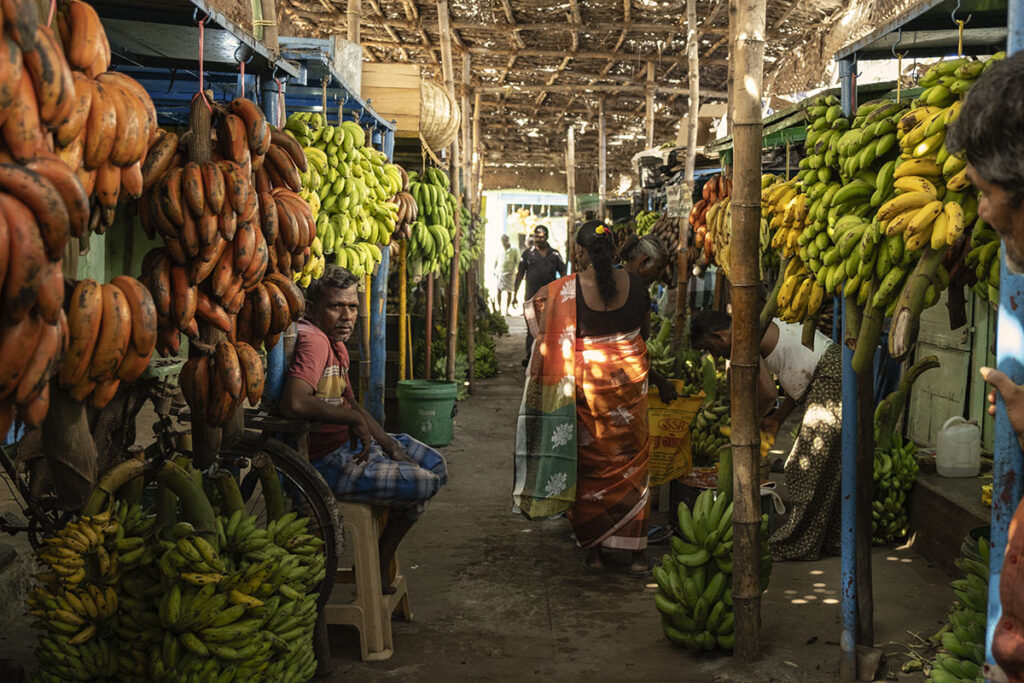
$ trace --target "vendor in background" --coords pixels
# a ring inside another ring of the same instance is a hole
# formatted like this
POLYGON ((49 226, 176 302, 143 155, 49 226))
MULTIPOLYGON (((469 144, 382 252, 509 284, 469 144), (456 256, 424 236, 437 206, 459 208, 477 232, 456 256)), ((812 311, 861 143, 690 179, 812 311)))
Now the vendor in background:
MULTIPOLYGON (((661 277, 669 260, 669 254, 660 238, 655 235, 646 235, 638 238, 634 232, 625 239, 618 252, 618 260, 624 269, 639 276, 648 288, 661 277)), ((650 383, 657 387, 660 399, 665 403, 670 403, 679 397, 674 384, 651 367, 648 375, 650 383)), ((587 258, 584 250, 580 257, 587 258)), ((580 268, 588 267, 577 262, 580 268)))
POLYGON ((505 300, 504 315, 509 315, 514 295, 513 285, 515 280, 517 266, 520 259, 519 249, 511 246, 510 240, 507 234, 501 234, 501 240, 503 251, 498 257, 495 264, 495 272, 497 280, 497 296, 498 312, 502 312, 502 293, 506 295, 505 300))
MULTIPOLYGON (((784 466, 787 487, 791 501, 790 514, 784 525, 775 531, 769 539, 773 555, 782 560, 815 560, 822 554, 837 554, 839 550, 840 528, 841 394, 841 348, 820 332, 815 333, 813 351, 802 344, 802 326, 773 319, 759 344, 760 368, 757 414, 762 417, 761 428, 773 437, 797 404, 804 404, 804 414, 797 438, 784 466), (786 395, 778 408, 771 411, 778 397, 774 376, 786 395)), ((729 315, 714 311, 705 311, 694 316, 691 323, 691 338, 693 347, 724 357, 730 356, 732 344, 732 321, 729 315)))
MULTIPOLYGON (((529 301, 540 289, 556 279, 565 275, 567 270, 561 254, 550 246, 548 240, 549 232, 546 226, 537 224, 532 231, 533 246, 525 251, 520 260, 512 292, 512 307, 518 306, 518 289, 525 276, 526 280, 524 302, 529 301)), ((526 355, 522 366, 527 367, 532 351, 534 338, 528 330, 526 342, 526 355)))
MULTIPOLYGON (((959 116, 948 130, 945 144, 951 154, 965 153, 967 174, 973 185, 981 191, 978 213, 1001 237, 1008 270, 1016 275, 1024 275, 1024 101, 1019 95, 1024 89, 1024 53, 1019 52, 988 68, 969 91, 959 116)), ((999 587, 1003 615, 994 631, 991 653, 1010 681, 1024 681, 1024 531, 1024 502, 1017 507, 1010 528, 999 587)), ((996 389, 988 395, 990 414, 995 415, 996 391, 1004 399, 1008 419, 1024 449, 1024 386, 1018 385, 1003 372, 984 366, 980 371, 982 378, 996 389)), ((1016 457, 1009 454, 997 453, 995 458, 1016 457)), ((1024 358, 1016 358, 1017 363, 1024 363, 1024 358)))

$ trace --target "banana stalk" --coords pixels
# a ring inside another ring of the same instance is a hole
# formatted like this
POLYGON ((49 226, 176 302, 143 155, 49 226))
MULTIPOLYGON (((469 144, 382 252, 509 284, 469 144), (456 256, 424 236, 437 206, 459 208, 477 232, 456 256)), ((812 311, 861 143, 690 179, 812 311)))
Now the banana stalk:
POLYGON ((916 340, 920 324, 920 318, 925 306, 926 293, 930 286, 941 287, 937 275, 946 253, 946 246, 938 249, 927 249, 917 264, 903 289, 893 314, 889 339, 889 353, 896 360, 902 360, 910 353, 916 340))
POLYGON ((820 317, 820 309, 812 314, 803 322, 802 329, 802 334, 801 341, 804 346, 813 351, 815 335, 820 317))
MULTIPOLYGON (((855 372, 861 373, 872 370, 874 355, 881 335, 884 318, 884 311, 869 305, 865 307, 859 331, 852 361, 852 366, 855 372)), ((868 292, 874 292, 875 286, 873 282, 868 292)))
POLYGON ((212 506, 201 486, 197 486, 191 476, 181 467, 170 462, 166 462, 157 475, 158 482, 165 484, 178 498, 181 505, 182 517, 191 524, 201 536, 217 549, 219 545, 218 536, 216 532, 216 520, 212 506))
POLYGON ((262 487, 267 513, 268 521, 276 520, 284 514, 284 506, 283 495, 277 473, 269 457, 261 452, 253 461, 253 467, 257 470, 262 487))
POLYGON ((933 355, 920 360, 911 367, 904 375, 898 388, 881 402, 875 414, 875 424, 877 431, 876 448, 884 450, 890 449, 892 437, 895 432, 897 423, 904 409, 914 382, 926 371, 940 366, 938 358, 933 355))
POLYGON ((118 464, 109 470, 100 480, 81 511, 82 516, 91 516, 99 513, 108 506, 115 492, 122 486, 142 476, 149 467, 147 461, 132 458, 118 464))
POLYGON ((227 470, 217 469, 210 476, 213 480, 220 497, 220 502, 223 514, 229 516, 237 510, 243 510, 244 506, 244 502, 237 481, 227 470))
POLYGON ((764 334, 778 310, 778 294, 784 281, 784 275, 787 271, 789 259, 784 259, 780 264, 778 272, 779 274, 772 290, 769 294, 760 314, 759 324, 760 332, 760 337, 764 334))
POLYGON ((846 306, 845 307, 844 325, 845 327, 843 336, 845 345, 851 349, 855 349, 862 321, 863 311, 856 305, 856 295, 852 295, 845 297, 846 306))

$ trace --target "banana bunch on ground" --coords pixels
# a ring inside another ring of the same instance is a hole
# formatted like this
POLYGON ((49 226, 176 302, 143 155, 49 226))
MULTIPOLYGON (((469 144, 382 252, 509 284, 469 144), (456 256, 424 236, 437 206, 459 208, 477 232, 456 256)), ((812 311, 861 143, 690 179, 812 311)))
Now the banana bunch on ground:
POLYGON ((442 263, 451 259, 454 253, 454 240, 456 232, 455 213, 459 209, 455 197, 449 190, 449 181, 447 175, 439 169, 428 167, 422 176, 414 172, 409 174, 410 190, 418 205, 418 216, 411 226, 412 232, 410 240, 409 258, 422 262, 422 273, 433 273, 442 263))
POLYGON ((223 426, 236 408, 246 400, 253 406, 258 405, 263 392, 265 373, 262 359, 252 346, 244 342, 221 341, 216 346, 212 356, 200 355, 189 359, 183 366, 179 376, 179 381, 184 399, 189 406, 194 420, 204 419, 211 427, 223 426))
POLYGON ((240 342, 246 342, 257 349, 264 345, 268 350, 276 346, 280 334, 293 322, 301 317, 305 309, 305 300, 302 292, 293 280, 276 273, 269 275, 247 292, 235 322, 235 338, 240 342))
MULTIPOLYGON (((142 193, 142 167, 147 151, 157 134, 157 117, 152 101, 142 86, 124 74, 107 71, 110 61, 110 48, 99 17, 90 5, 79 0, 60 4, 56 13, 56 32, 39 22, 36 26, 35 8, 27 8, 31 3, 19 1, 20 33, 34 32, 35 49, 31 52, 22 44, 24 51, 22 81, 31 80, 35 87, 21 84, 16 112, 5 122, 5 140, 13 157, 23 163, 40 147, 55 153, 75 172, 91 205, 88 229, 103 232, 112 224, 119 198, 124 195, 136 200, 142 193), (44 128, 52 132, 52 141, 48 140, 44 128)), ((12 87, 21 81, 13 74, 12 87)))
MULTIPOLYGON (((670 641, 692 650, 712 651, 719 648, 729 650, 733 647, 733 621, 731 583, 733 569, 732 540, 733 529, 732 518, 733 505, 726 495, 716 495, 712 490, 706 489, 697 497, 692 513, 685 502, 680 504, 677 512, 682 538, 675 536, 671 539, 671 552, 663 556, 661 565, 652 569, 659 588, 655 596, 655 606, 660 614, 664 633, 670 641)), ((762 520, 760 569, 762 590, 766 589, 771 569, 771 556, 767 546, 768 518, 766 514, 762 520)))
POLYGON ((643 210, 636 215, 633 220, 636 227, 636 233, 641 236, 648 234, 652 231, 653 227, 661 216, 660 212, 643 210))
POLYGON ((99 514, 83 517, 66 525, 59 533, 46 539, 36 552, 36 557, 44 570, 34 576, 36 581, 27 599, 30 614, 38 618, 36 625, 43 632, 37 654, 43 680, 89 680, 114 676, 118 665, 105 644, 96 645, 97 636, 109 633, 115 623, 119 602, 118 587, 121 577, 119 550, 123 545, 124 534, 117 519, 112 517, 109 510, 99 514), (78 652, 91 653, 82 662, 75 658, 78 652))
POLYGON ((966 268, 973 271, 977 282, 971 287, 977 295, 991 304, 998 305, 999 299, 1000 269, 1001 260, 1000 255, 1001 249, 999 237, 992 228, 979 217, 974 226, 969 242, 970 248, 964 260, 964 264, 966 268))
POLYGON ((729 430, 731 423, 730 409, 728 403, 706 403, 700 407, 690 426, 691 438, 691 454, 693 466, 698 467, 704 467, 711 466, 718 462, 721 449, 730 445, 729 430))
POLYGON ((884 545, 896 539, 905 537, 908 530, 908 522, 906 504, 906 496, 913 487, 919 467, 915 457, 918 447, 911 439, 904 442, 897 432, 889 449, 875 448, 873 473, 874 485, 874 495, 872 515, 872 540, 875 545, 884 545))
MULTIPOLYGON (((77 402, 89 399, 93 407, 102 408, 113 398, 121 381, 134 381, 146 370, 157 343, 157 307, 149 291, 140 281, 122 274, 103 286, 91 279, 83 279, 76 284, 71 296, 67 317, 68 340, 59 369, 59 382, 77 402)), ((40 337, 39 343, 56 348, 57 340, 40 337)))
POLYGON ((366 145, 364 131, 354 121, 345 121, 339 126, 325 125, 323 117, 317 114, 297 113, 289 117, 285 129, 303 148, 309 164, 308 170, 300 175, 305 195, 316 210, 317 233, 327 253, 335 253, 338 264, 361 276, 370 273, 381 258, 379 246, 389 243, 399 221, 401 207, 408 214, 409 206, 390 201, 405 185, 406 177, 402 168, 387 162, 386 155, 366 145))
POLYGON ((966 577, 952 582, 957 601, 948 615, 949 621, 931 640, 939 641, 946 653, 939 653, 932 662, 928 680, 932 683, 955 683, 959 681, 985 681, 981 669, 985 661, 986 616, 988 601, 989 557, 989 540, 981 536, 976 542, 968 536, 963 542, 960 557, 954 562, 966 577))

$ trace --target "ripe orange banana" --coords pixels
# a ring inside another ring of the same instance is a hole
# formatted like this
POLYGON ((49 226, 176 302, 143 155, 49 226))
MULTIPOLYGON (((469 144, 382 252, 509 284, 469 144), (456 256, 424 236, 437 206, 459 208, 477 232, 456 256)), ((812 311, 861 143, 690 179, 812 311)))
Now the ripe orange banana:
POLYGON ((4 313, 1 317, 10 322, 19 321, 27 314, 36 301, 39 285, 47 260, 44 244, 33 214, 22 202, 7 193, 0 193, 0 209, 8 227, 10 251, 6 278, 3 284, 2 294, 4 313))
POLYGON ((300 172, 306 172, 308 168, 308 162, 301 145, 293 138, 282 130, 272 127, 271 130, 271 142, 285 151, 292 160, 300 172))
POLYGON ((127 381, 133 381, 139 377, 146 369, 153 354, 153 348, 146 354, 140 354, 134 346, 129 346, 124 358, 116 373, 116 377, 120 380, 127 381))
POLYGON ((121 185, 121 168, 109 160, 97 168, 95 195, 99 206, 111 210, 115 209, 118 201, 121 185))
POLYGON ((180 227, 184 224, 186 209, 182 189, 183 171, 182 167, 172 167, 157 185, 159 196, 163 211, 174 226, 180 227))
POLYGON ((185 332, 194 318, 196 308, 196 288, 189 284, 186 272, 181 266, 172 266, 170 275, 172 312, 171 321, 179 329, 185 332))
MULTIPOLYGON (((107 83, 117 82, 124 92, 133 98, 141 108, 139 112, 141 118, 140 137, 137 150, 134 154, 137 158, 142 158, 147 148, 155 141, 158 134, 157 116, 154 104, 145 89, 138 81, 123 73, 105 70, 96 77, 100 82, 107 83)), ((109 47, 105 46, 106 60, 109 65, 109 47)), ((106 42, 105 33, 102 37, 105 44, 106 42)))
POLYGON ((55 141, 60 146, 68 146, 81 134, 85 127, 91 104, 93 90, 88 82, 88 78, 80 72, 73 72, 73 96, 70 108, 59 124, 55 132, 55 141))
POLYGON ((162 326, 158 328, 158 340, 157 349, 161 355, 165 357, 178 355, 180 348, 180 333, 178 329, 170 326, 162 326))
POLYGON ((230 319, 225 309, 209 298, 202 290, 198 290, 197 295, 197 303, 196 316, 226 333, 230 333, 231 327, 230 319))
POLYGON ((103 165, 109 158, 115 142, 117 127, 117 111, 114 104, 114 99, 103 85, 96 81, 90 83, 93 90, 91 97, 90 109, 85 130, 86 135, 83 162, 87 169, 96 169, 103 165))
POLYGON ((69 396, 74 400, 78 402, 82 402, 91 395, 92 391, 96 388, 97 383, 87 378, 69 389, 69 396))
POLYGON ((37 311, 47 324, 56 324, 61 312, 64 299, 64 279, 60 261, 47 261, 44 266, 37 292, 37 297, 35 306, 37 311))
POLYGON ((198 256, 200 250, 200 246, 198 226, 196 219, 190 209, 186 209, 183 214, 183 221, 179 233, 179 238, 185 253, 190 258, 194 258, 198 256))
POLYGON ((230 295, 233 290, 233 296, 227 297, 224 306, 227 313, 233 318, 238 314, 245 300, 245 291, 243 287, 239 286, 239 287, 228 292, 230 295))
POLYGON ((299 242, 298 222, 293 214, 290 206, 280 197, 274 197, 277 213, 280 238, 280 241, 288 251, 292 251, 298 246, 299 242))
POLYGON ((153 259, 152 266, 149 270, 143 269, 143 277, 148 276, 147 286, 153 298, 155 307, 158 315, 164 318, 170 318, 172 314, 171 303, 171 289, 170 276, 172 265, 169 256, 165 253, 161 253, 153 259))
POLYGON ((236 272, 240 274, 248 268, 254 255, 255 239, 255 235, 256 231, 250 223, 243 223, 238 226, 233 243, 234 249, 233 261, 236 272))
MULTIPOLYGON (((70 235, 77 237, 82 236, 86 230, 90 211, 89 198, 77 177, 68 165, 54 157, 40 157, 33 158, 25 167, 39 174, 51 184, 59 195, 68 215, 70 235)), ((52 255, 52 250, 48 249, 52 255)))
POLYGON ((202 215, 198 218, 197 225, 201 249, 205 250, 215 244, 215 239, 222 239, 219 230, 219 219, 218 214, 214 213, 211 206, 206 206, 202 215))
POLYGON ((96 60, 100 53, 101 39, 103 28, 96 11, 87 3, 80 0, 72 0, 68 7, 69 40, 67 44, 67 54, 69 62, 76 68, 82 70, 88 69, 96 60))
POLYGON ((154 348, 156 341, 157 313, 154 300, 150 292, 136 279, 126 275, 121 275, 114 278, 111 283, 120 289, 124 295, 130 310, 132 326, 131 341, 133 346, 140 355, 148 355, 154 348))
POLYGON ((39 17, 38 4, 33 0, 1 0, 0 5, 4 19, 4 28, 18 44, 23 52, 29 52, 35 49, 37 28, 41 22, 39 17))
POLYGON ((0 36, 0 125, 4 122, 11 110, 17 96, 23 68, 23 62, 22 53, 16 42, 3 32, 0 36))
POLYGON ((226 198, 230 203, 237 214, 242 215, 250 200, 248 196, 252 191, 251 184, 238 164, 229 160, 218 161, 225 181, 226 198))
POLYGON ((272 243, 276 242, 279 234, 277 208, 274 198, 270 193, 260 193, 258 197, 261 221, 260 222, 262 232, 268 243, 272 243))
POLYGON ((18 414, 20 418, 28 427, 33 429, 41 427, 49 408, 49 385, 44 385, 43 389, 36 398, 27 405, 19 407, 18 414))
POLYGON ((38 107, 30 74, 27 69, 22 69, 20 78, 17 85, 16 97, 4 122, 2 131, 4 140, 11 155, 20 163, 24 163, 37 154, 43 143, 38 107))
POLYGON ((207 279, 214 270, 223 252, 229 250, 230 244, 221 238, 219 234, 215 232, 215 242, 203 251, 200 256, 191 260, 188 266, 188 273, 190 282, 197 285, 207 279))
POLYGON ((62 147, 56 147, 55 152, 59 159, 63 162, 78 175, 81 172, 86 172, 83 166, 84 148, 84 135, 81 135, 70 142, 69 145, 62 147))
POLYGON ((14 392, 24 374, 37 346, 37 341, 42 331, 43 322, 37 315, 29 315, 18 321, 0 323, 0 401, 14 392))
POLYGON ((165 246, 170 257, 173 263, 177 265, 184 265, 188 262, 183 248, 180 241, 175 238, 165 238, 165 246))
POLYGON ((232 241, 237 229, 237 221, 236 214, 230 206, 227 206, 218 216, 218 230, 222 238, 228 241, 232 241))
POLYGON ((218 141, 221 152, 225 158, 238 164, 243 167, 249 165, 251 159, 250 154, 249 142, 246 133, 246 128, 244 120, 235 114, 228 114, 221 118, 218 124, 218 141))
POLYGON ((153 145, 149 148, 142 166, 143 186, 145 190, 149 190, 164 173, 170 168, 177 150, 179 138, 174 132, 167 132, 156 140, 153 145))
POLYGON ((113 284, 107 283, 102 285, 103 307, 99 334, 89 367, 89 379, 97 381, 112 379, 122 360, 130 342, 132 324, 130 307, 123 292, 113 284))
POLYGON ((10 229, 7 224, 6 219, 2 211, 0 211, 0 292, 2 288, 8 270, 9 258, 11 253, 10 240, 10 229))
POLYGON ((236 98, 229 103, 229 107, 232 113, 240 117, 244 122, 244 130, 249 148, 254 152, 262 154, 266 152, 266 146, 269 142, 270 132, 267 127, 266 119, 260 107, 254 101, 244 98, 236 98))
POLYGON ((254 341, 260 342, 269 334, 272 321, 272 305, 269 293, 262 283, 257 283, 255 287, 249 292, 249 296, 252 300, 252 337, 254 341))
POLYGON ((58 325, 43 323, 32 356, 14 393, 14 399, 16 403, 23 406, 27 405, 37 397, 47 385, 57 367, 57 363, 60 357, 60 330, 58 325))
POLYGON ((262 361, 254 348, 245 342, 237 342, 235 347, 240 365, 244 382, 245 395, 251 405, 256 406, 258 405, 264 389, 265 373, 262 361))
POLYGON ((186 163, 183 169, 182 180, 182 187, 186 204, 194 216, 198 217, 203 214, 205 207, 205 199, 203 187, 203 177, 201 167, 197 162, 191 162, 186 163))
POLYGON ((211 291, 215 297, 219 298, 223 296, 227 289, 234 275, 233 249, 224 249, 224 250, 212 274, 211 291))
POLYGON ((268 174, 266 168, 262 167, 254 170, 253 177, 253 187, 257 193, 269 193, 272 191, 273 187, 268 174))
POLYGON ((103 297, 99 283, 91 279, 84 279, 79 281, 71 295, 68 319, 69 343, 60 370, 60 382, 63 387, 68 388, 78 384, 87 377, 87 372, 98 337, 102 318, 103 297))
POLYGON ((291 313, 289 308, 287 299, 277 286, 271 282, 266 280, 262 283, 269 297, 271 306, 271 321, 269 329, 269 334, 277 334, 283 331, 291 321, 291 313))
POLYGON ((267 158, 273 168, 275 168, 287 188, 297 192, 302 189, 302 183, 298 168, 287 152, 279 146, 271 145, 267 154, 267 158))
POLYGON ((143 180, 141 170, 141 161, 137 161, 132 164, 127 166, 121 167, 121 184, 123 189, 128 196, 133 199, 139 199, 143 193, 143 180))
POLYGON ((212 213, 216 215, 221 214, 224 207, 225 197, 225 184, 224 177, 219 165, 215 162, 204 162, 201 166, 204 195, 207 204, 212 213))
POLYGON ((69 111, 74 99, 74 85, 72 73, 59 47, 55 36, 50 28, 40 24, 36 34, 36 49, 30 52, 23 52, 23 62, 33 81, 39 109, 39 119, 50 128, 57 128, 60 123, 69 111))
POLYGON ((89 397, 91 407, 99 409, 105 407, 114 397, 120 384, 120 380, 116 378, 112 378, 97 382, 89 397))
POLYGON ((142 125, 140 108, 136 104, 135 99, 118 84, 113 82, 108 82, 102 86, 114 106, 116 122, 114 143, 111 149, 109 159, 110 163, 119 166, 126 166, 138 160, 137 154, 142 125))
POLYGON ((0 188, 23 202, 33 213, 48 254, 52 260, 56 260, 62 257, 64 248, 70 237, 70 220, 67 208, 60 193, 48 179, 36 171, 13 164, 0 164, 0 188))
POLYGON ((305 312, 305 301, 302 292, 293 280, 280 274, 275 273, 267 276, 266 280, 276 285, 288 301, 288 306, 291 313, 291 320, 298 319, 305 312))

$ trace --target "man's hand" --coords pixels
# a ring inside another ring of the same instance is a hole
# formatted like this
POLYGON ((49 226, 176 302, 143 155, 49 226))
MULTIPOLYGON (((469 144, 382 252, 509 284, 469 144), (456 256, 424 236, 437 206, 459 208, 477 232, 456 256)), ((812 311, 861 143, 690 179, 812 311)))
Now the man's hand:
POLYGON ((404 462, 414 462, 407 454, 404 449, 398 441, 392 437, 390 437, 381 443, 382 451, 393 460, 404 462))
POLYGON ((349 425, 349 429, 350 449, 355 451, 357 439, 361 444, 361 450, 354 455, 354 460, 361 463, 366 461, 368 458, 372 441, 372 436, 368 424, 360 415, 356 420, 349 425))
POLYGON ((781 421, 772 415, 764 418, 761 422, 760 429, 770 436, 774 440, 781 426, 781 421))
POLYGON ((990 392, 987 397, 989 402, 988 410, 989 414, 994 416, 996 411, 996 390, 1001 395, 1006 405, 1007 414, 1012 427, 1017 434, 1020 445, 1024 449, 1024 386, 1015 384, 1004 372, 988 367, 983 367, 979 369, 983 380, 995 387, 995 391, 990 392))
POLYGON ((657 384, 660 400, 664 403, 668 404, 674 401, 678 398, 678 393, 672 381, 662 378, 657 382, 657 384))

